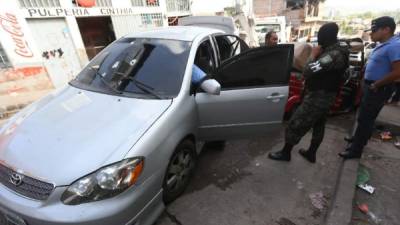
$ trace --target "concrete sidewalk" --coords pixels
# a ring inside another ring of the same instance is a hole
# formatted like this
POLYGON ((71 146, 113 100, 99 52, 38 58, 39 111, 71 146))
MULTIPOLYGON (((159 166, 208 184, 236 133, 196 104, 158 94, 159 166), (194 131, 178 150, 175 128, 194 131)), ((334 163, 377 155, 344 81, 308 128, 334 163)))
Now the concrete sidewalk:
POLYGON ((365 149, 363 158, 360 161, 360 166, 364 167, 369 173, 369 179, 368 184, 374 186, 376 191, 372 195, 358 188, 357 188, 353 202, 352 225, 376 224, 383 225, 398 225, 400 220, 400 194, 399 190, 400 182, 398 169, 400 168, 400 150, 393 145, 393 141, 383 141, 378 138, 372 138, 367 149, 365 149), (361 213, 356 204, 367 204, 370 212, 374 214, 379 222, 374 224, 373 220, 367 215, 361 213))
MULTIPOLYGON (((356 186, 357 172, 360 160, 348 160, 343 163, 336 189, 335 197, 324 224, 331 225, 340 225, 357 224, 351 219, 355 215, 359 217, 361 213, 355 208, 354 201, 358 201, 355 197, 356 191, 356 186)), ((400 157, 400 152, 394 147, 392 143, 383 142, 378 139, 373 137, 365 148, 361 162, 368 164, 371 160, 371 156, 377 155, 382 155, 382 151, 389 158, 395 159, 400 157)), ((380 113, 376 121, 376 127, 383 127, 387 130, 393 131, 394 135, 400 136, 400 107, 393 105, 385 105, 385 106, 380 113)), ((380 209, 382 214, 386 211, 386 214, 391 214, 389 220, 398 222, 400 220, 393 220, 393 215, 400 210, 399 206, 385 210, 380 209)), ((383 179, 379 180, 380 177, 388 172, 377 169, 375 171, 378 182, 383 184, 387 180, 383 179)), ((394 198, 394 193, 388 193, 393 195, 388 197, 390 199, 394 198)), ((393 179, 397 179, 397 175, 392 177, 393 179)), ((400 166, 400 161, 396 163, 400 166)), ((358 194, 364 197, 366 195, 358 194)), ((377 136, 377 132, 375 132, 375 136, 377 136)), ((376 158, 371 161, 376 161, 376 158)))
POLYGON ((387 105, 381 112, 377 121, 378 127, 385 131, 391 131, 394 138, 391 140, 384 141, 380 139, 379 135, 381 131, 377 129, 364 152, 364 155, 360 162, 360 166, 363 166, 369 172, 370 178, 368 183, 376 188, 375 193, 371 195, 362 190, 357 189, 353 203, 352 225, 372 224, 391 225, 396 225, 400 223, 400 200, 400 194, 399 190, 400 182, 398 170, 400 167, 400 149, 395 147, 394 142, 400 139, 400 106, 387 105), (358 210, 357 205, 362 203, 367 204, 370 212, 374 214, 378 223, 374 223, 370 217, 362 213, 358 210))
MULTIPOLYGON (((311 134, 308 134, 294 150, 292 154, 292 159, 291 163, 274 161, 267 158, 268 152, 281 148, 283 143, 283 132, 274 134, 267 137, 227 142, 224 150, 213 149, 205 147, 199 158, 199 162, 196 173, 190 184, 186 193, 168 206, 164 214, 155 224, 160 225, 176 224, 181 225, 245 225, 249 224, 270 225, 276 224, 283 225, 313 225, 324 224, 330 211, 329 206, 334 205, 337 186, 344 162, 337 154, 344 149, 346 142, 342 139, 351 127, 353 119, 351 115, 331 118, 326 129, 325 139, 318 152, 316 165, 306 161, 296 152, 299 147, 308 147, 311 134)), ((348 181, 343 184, 354 187, 352 181, 348 181)), ((351 217, 351 200, 350 202, 349 218, 351 217)))

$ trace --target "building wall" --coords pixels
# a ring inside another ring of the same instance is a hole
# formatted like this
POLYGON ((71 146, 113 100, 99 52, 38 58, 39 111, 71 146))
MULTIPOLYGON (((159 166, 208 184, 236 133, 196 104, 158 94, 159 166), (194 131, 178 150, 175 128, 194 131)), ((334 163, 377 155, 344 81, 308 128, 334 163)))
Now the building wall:
MULTIPOLYGON (((133 13, 128 13, 124 15, 118 14, 111 15, 111 17, 117 39, 127 34, 157 27, 163 27, 168 26, 168 23, 166 15, 166 0, 160 0, 158 6, 156 5, 148 7, 140 6, 132 6, 132 2, 129 0, 122 1, 120 0, 113 0, 113 7, 118 8, 131 8, 133 13)), ((134 2, 144 2, 144 0, 134 0, 134 2)))
POLYGON ((285 16, 288 22, 290 22, 291 26, 294 27, 299 27, 305 19, 305 14, 304 9, 297 9, 295 10, 288 10, 284 12, 284 16, 285 16))
POLYGON ((286 0, 253 0, 254 8, 254 13, 256 17, 276 16, 280 16, 286 8, 286 0))
POLYGON ((324 7, 323 3, 321 3, 315 7, 307 4, 302 8, 293 9, 287 8, 286 0, 253 0, 254 8, 254 12, 256 17, 276 16, 286 16, 286 24, 291 27, 292 40, 298 40, 302 39, 306 40, 309 35, 312 36, 316 33, 322 22, 323 24, 322 16, 324 12, 324 7))
POLYGON ((47 70, 42 61, 39 50, 36 44, 33 40, 33 36, 25 19, 18 10, 19 8, 16 1, 10 0, 2 0, 0 10, 0 18, 1 22, 0 31, 0 40, 6 56, 11 63, 4 68, 0 68, 0 118, 7 109, 16 109, 18 105, 25 104, 32 101, 53 89, 53 85, 48 75, 47 70))
MULTIPOLYGON (((0 0, 1 4, 0 11, 0 43, 4 52, 10 63, 6 68, 0 67, 0 118, 2 109, 11 104, 27 103, 35 100, 42 95, 47 93, 55 88, 61 88, 70 80, 75 77, 82 67, 88 63, 88 58, 77 21, 78 17, 89 17, 110 16, 116 39, 130 33, 162 26, 168 26, 167 18, 167 7, 166 0, 151 1, 159 4, 150 5, 146 0, 97 0, 97 6, 89 8, 78 7, 70 1, 48 0, 44 1, 34 0, 0 0)), ((189 5, 189 0, 175 0, 180 2, 173 3, 174 0, 168 0, 170 5, 177 6, 169 8, 173 11, 168 13, 172 17, 176 14, 180 16, 190 14, 190 7, 181 7, 182 4, 189 5)))
POLYGON ((55 88, 62 88, 79 73, 82 67, 83 63, 80 62, 76 46, 72 37, 67 21, 62 16, 57 18, 50 18, 46 19, 36 18, 31 18, 27 19, 27 23, 31 31, 33 38, 33 40, 36 44, 39 50, 42 61, 55 88))

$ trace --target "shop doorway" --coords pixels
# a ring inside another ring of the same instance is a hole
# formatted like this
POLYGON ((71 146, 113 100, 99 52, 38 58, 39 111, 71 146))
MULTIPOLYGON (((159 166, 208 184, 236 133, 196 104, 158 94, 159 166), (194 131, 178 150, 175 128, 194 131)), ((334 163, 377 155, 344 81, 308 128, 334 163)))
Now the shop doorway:
POLYGON ((108 45, 116 39, 112 22, 110 17, 87 17, 83 18, 77 18, 78 25, 85 47, 87 55, 90 60, 108 45))

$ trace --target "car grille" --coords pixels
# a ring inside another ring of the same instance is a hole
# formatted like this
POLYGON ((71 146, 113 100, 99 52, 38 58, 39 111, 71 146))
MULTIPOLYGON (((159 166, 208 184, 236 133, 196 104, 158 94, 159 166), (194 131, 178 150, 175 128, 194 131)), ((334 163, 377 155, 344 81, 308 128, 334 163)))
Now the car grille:
POLYGON ((24 176, 20 185, 14 185, 10 180, 11 175, 16 172, 11 169, 1 164, 0 165, 0 183, 1 183, 10 189, 26 197, 38 200, 46 200, 53 190, 54 189, 54 185, 49 183, 44 182, 28 176, 24 176))

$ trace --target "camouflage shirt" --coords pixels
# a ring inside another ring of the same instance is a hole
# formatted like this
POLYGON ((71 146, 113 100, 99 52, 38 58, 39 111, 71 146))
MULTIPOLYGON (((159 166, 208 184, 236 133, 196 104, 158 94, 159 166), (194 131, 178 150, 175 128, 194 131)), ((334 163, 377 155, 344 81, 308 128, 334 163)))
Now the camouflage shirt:
POLYGON ((305 78, 305 86, 306 90, 311 91, 316 91, 323 90, 329 92, 337 92, 339 88, 341 82, 343 78, 344 73, 348 67, 349 56, 349 52, 347 48, 341 46, 338 42, 322 50, 322 52, 316 60, 312 60, 307 63, 303 73, 305 78))

